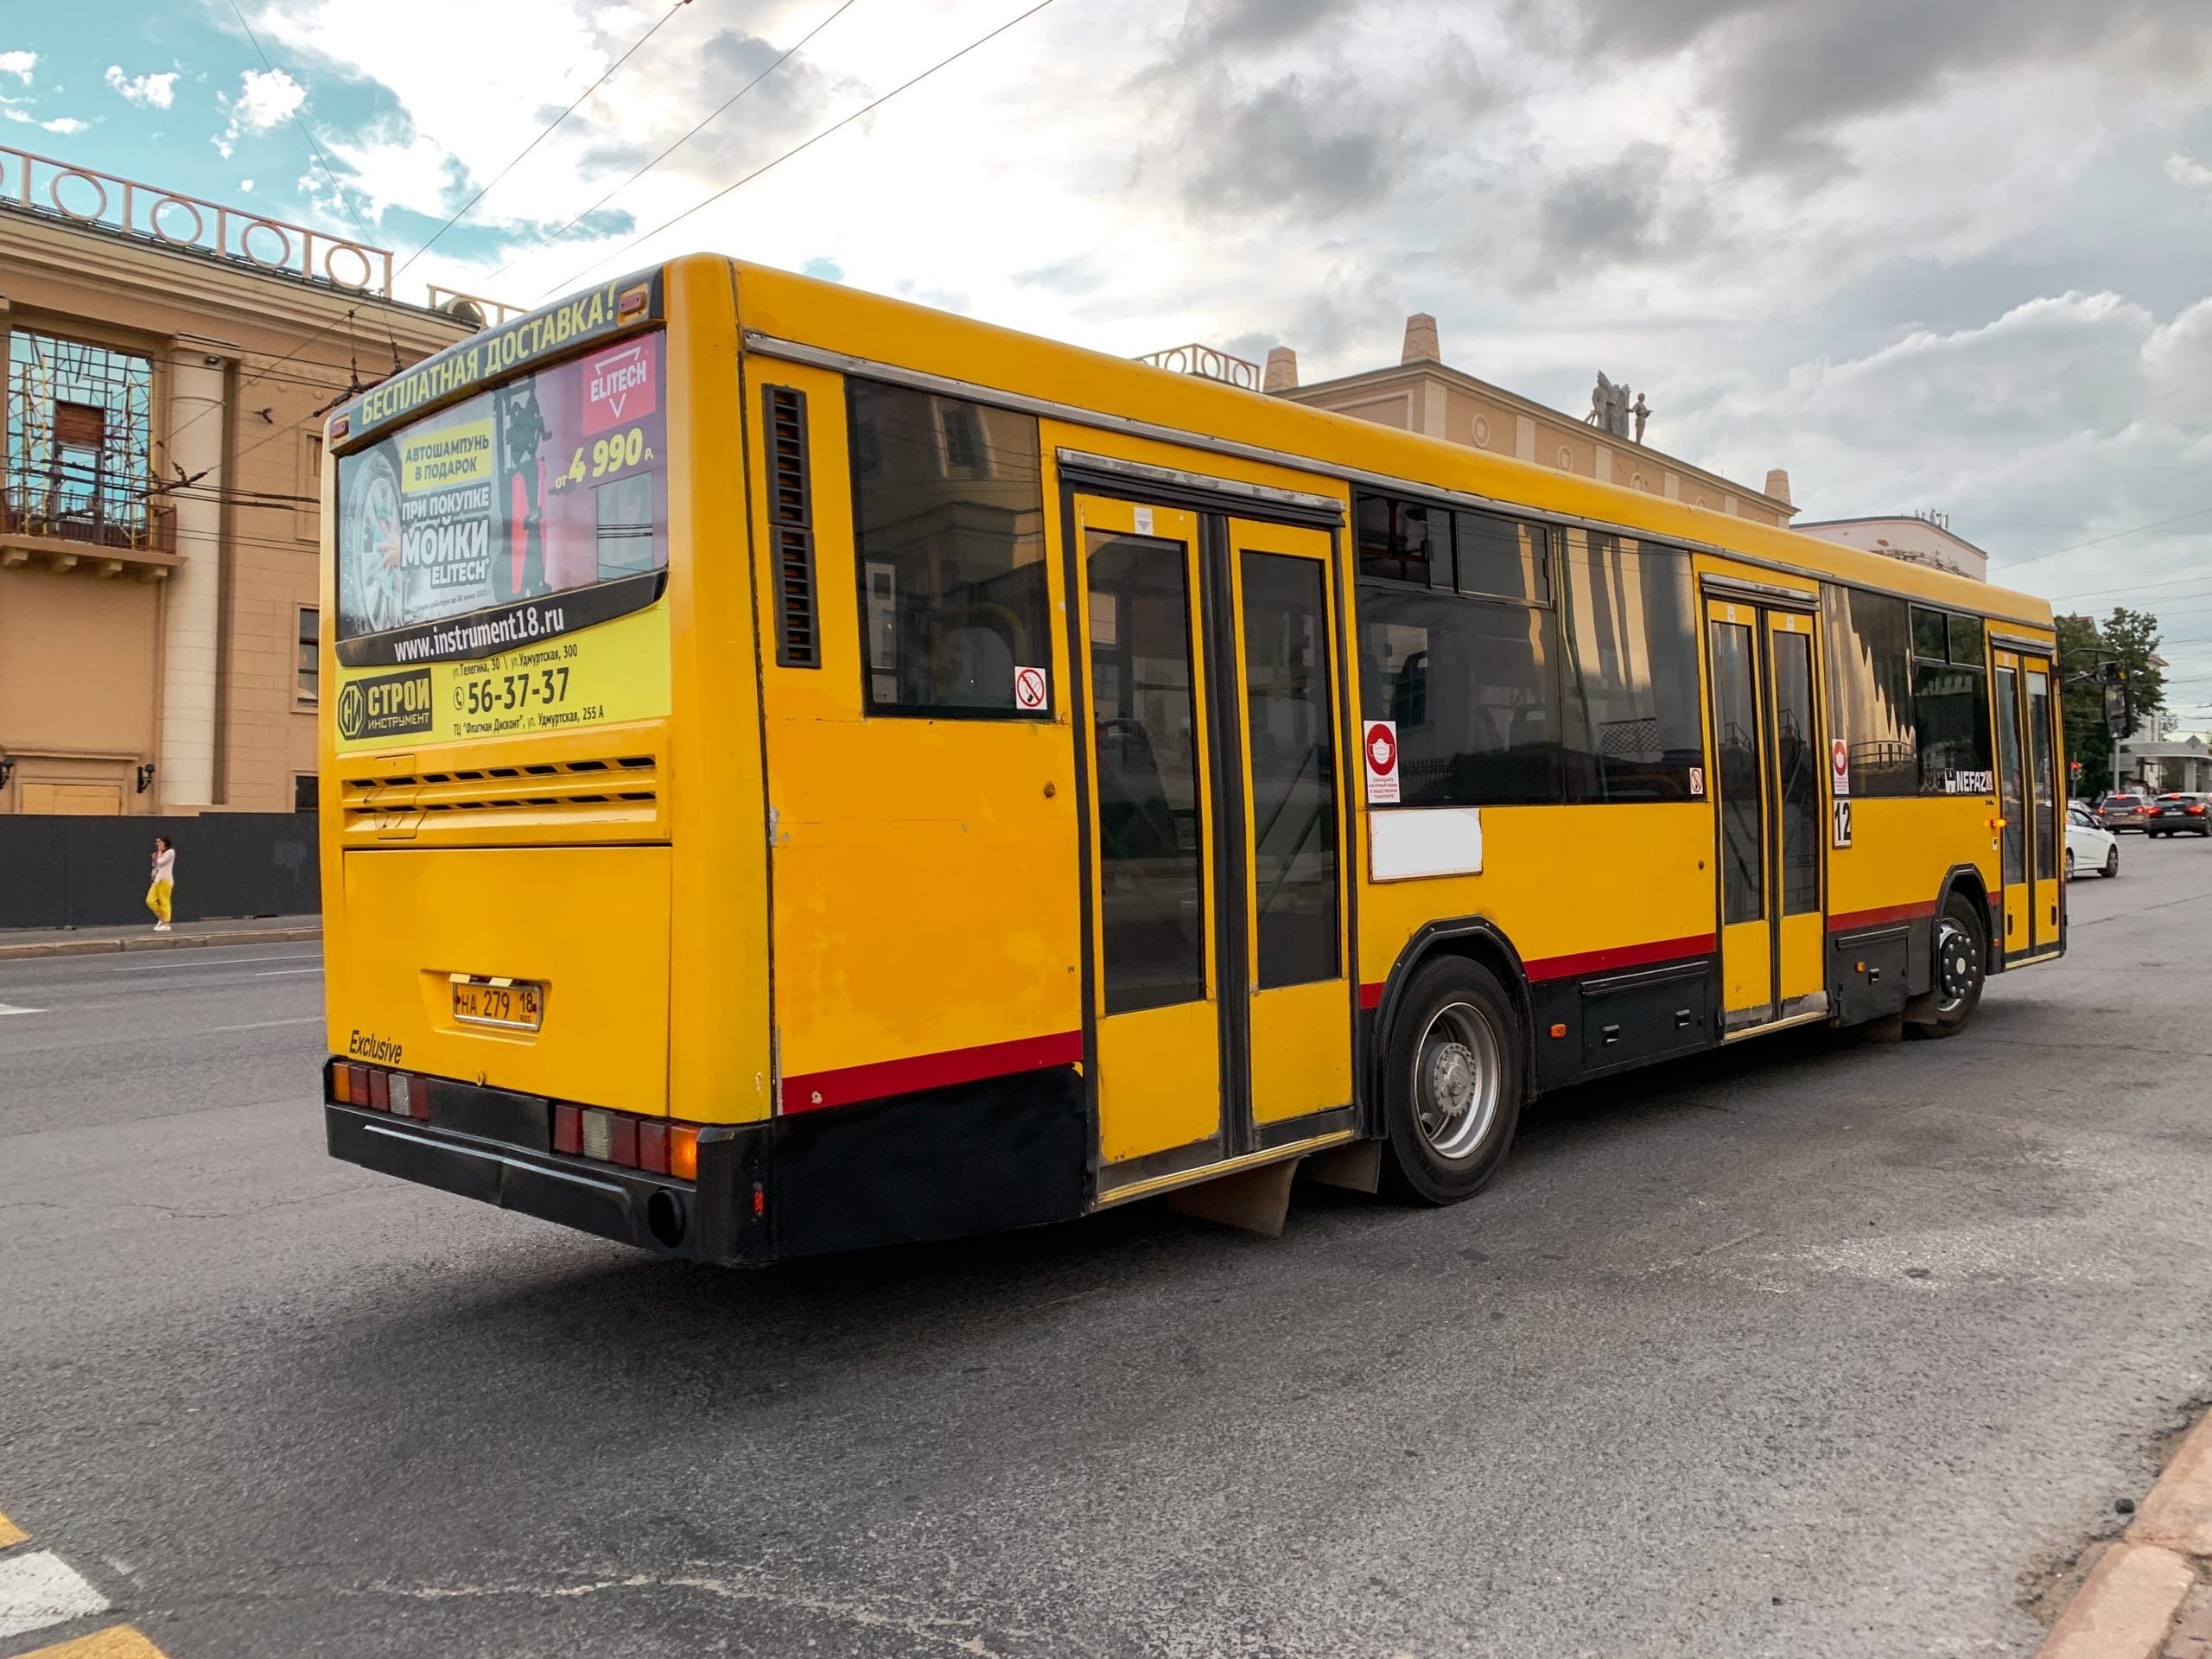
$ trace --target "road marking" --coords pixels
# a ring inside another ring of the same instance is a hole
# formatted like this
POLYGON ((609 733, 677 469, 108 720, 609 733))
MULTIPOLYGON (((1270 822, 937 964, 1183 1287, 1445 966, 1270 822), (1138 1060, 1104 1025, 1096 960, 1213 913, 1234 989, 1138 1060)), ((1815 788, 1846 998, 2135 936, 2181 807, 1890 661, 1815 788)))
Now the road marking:
POLYGON ((319 966, 314 968, 294 969, 258 969, 254 976, 262 977, 283 976, 296 976, 304 975, 319 975, 323 969, 319 966))
POLYGON ((47 1012, 43 1009, 0 1003, 0 1017, 21 1014, 33 1014, 47 1012))
POLYGON ((110 971, 117 973, 138 973, 205 967, 213 968, 238 966, 267 962, 295 962, 320 961, 320 956, 296 954, 243 958, 217 957, 200 957, 188 961, 113 967, 110 971))
POLYGON ((105 1611, 110 1606, 106 1599, 77 1572, 48 1550, 0 1559, 0 1640, 23 1635, 58 1624, 105 1611))
POLYGON ((25 1541, 29 1535, 3 1515, 0 1515, 0 1549, 5 1549, 25 1541))
POLYGON ((318 1015, 296 1019, 271 1020, 207 1028, 207 1034, 232 1033, 302 1025, 319 1025, 323 1023, 323 1016, 318 1015))
POLYGON ((135 1628, 124 1625, 31 1651, 21 1659, 168 1659, 162 1651, 135 1628))

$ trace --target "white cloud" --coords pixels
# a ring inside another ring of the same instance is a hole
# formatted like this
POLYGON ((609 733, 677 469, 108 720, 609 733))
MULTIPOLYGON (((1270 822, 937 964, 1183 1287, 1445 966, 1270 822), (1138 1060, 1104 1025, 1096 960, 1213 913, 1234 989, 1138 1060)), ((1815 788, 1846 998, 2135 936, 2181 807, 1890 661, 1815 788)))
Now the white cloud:
POLYGON ((41 121, 37 124, 45 130, 65 136, 72 136, 89 130, 89 122, 75 118, 63 117, 41 121))
POLYGON ((14 74, 22 84, 29 85, 40 54, 32 51, 17 49, 0 52, 0 74, 14 74))
POLYGON ((291 118, 303 105, 307 91, 282 69, 249 70, 241 73, 241 90, 235 99, 220 99, 230 112, 226 130, 213 141, 219 155, 228 159, 241 135, 263 133, 291 118))
POLYGON ((2177 152, 2168 157, 2164 168, 2167 176, 2177 183, 2196 188, 2212 188, 2212 168, 2207 168, 2185 153, 2177 152))
POLYGON ((180 77, 178 72, 146 73, 134 77, 125 75, 120 66, 110 65, 104 76, 106 85, 132 104, 162 110, 172 108, 175 85, 180 77))

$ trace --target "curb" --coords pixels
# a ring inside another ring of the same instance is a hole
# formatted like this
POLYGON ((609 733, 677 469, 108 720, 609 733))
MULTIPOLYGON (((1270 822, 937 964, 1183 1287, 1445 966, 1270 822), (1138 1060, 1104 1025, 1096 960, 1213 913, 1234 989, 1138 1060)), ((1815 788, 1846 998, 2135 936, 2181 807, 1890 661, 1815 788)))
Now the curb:
POLYGON ((75 939, 0 944, 0 962, 111 953, 321 940, 321 926, 270 929, 246 929, 187 935, 137 935, 111 938, 75 939))
POLYGON ((2207 1569, 2212 1569, 2212 1414, 2208 1414, 2188 1435, 2120 1541, 2107 1550, 2053 1626, 2036 1659, 2157 1659, 2166 1652, 2177 1617, 2207 1569))

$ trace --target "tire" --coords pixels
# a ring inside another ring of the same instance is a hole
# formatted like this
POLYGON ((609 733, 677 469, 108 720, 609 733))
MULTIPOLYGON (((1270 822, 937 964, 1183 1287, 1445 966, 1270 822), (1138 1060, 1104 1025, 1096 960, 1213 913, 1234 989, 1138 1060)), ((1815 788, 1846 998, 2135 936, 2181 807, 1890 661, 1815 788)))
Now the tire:
POLYGON ((1935 932, 1933 982, 1928 995, 1916 1000, 1907 1023, 1911 1030, 1925 1039, 1946 1038, 1957 1034, 1972 1020, 1986 980, 1987 942, 1986 923, 1975 903, 1962 893, 1953 893, 1938 913, 1935 932))
POLYGON ((1402 1200, 1433 1205, 1458 1203, 1478 1192, 1494 1176, 1510 1147, 1522 1100, 1523 1038, 1513 1003, 1493 974, 1465 959, 1443 956, 1416 970, 1394 1015, 1385 1063, 1382 1096, 1386 1134, 1382 1174, 1387 1190, 1402 1200))
POLYGON ((2101 876, 2105 879, 2116 879, 2120 870, 2120 857, 2116 843, 2109 851, 2100 872, 2101 876))
POLYGON ((2063 879, 2070 881, 2075 875, 2075 859, 2072 849, 2069 848, 2064 851, 2063 868, 2063 879))

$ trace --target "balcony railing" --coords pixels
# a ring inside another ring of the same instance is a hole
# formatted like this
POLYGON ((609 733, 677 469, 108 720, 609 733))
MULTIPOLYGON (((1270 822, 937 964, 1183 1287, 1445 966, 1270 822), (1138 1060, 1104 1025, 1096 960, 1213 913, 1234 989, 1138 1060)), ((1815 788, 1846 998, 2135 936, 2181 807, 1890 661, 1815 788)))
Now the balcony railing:
POLYGON ((0 198, 26 209, 79 224, 100 226, 171 248, 194 249, 267 271, 279 271, 353 292, 391 298, 394 257, 389 250, 0 144, 0 198))
POLYGON ((147 493, 117 478, 92 484, 67 462, 57 466, 17 461, 0 469, 0 536, 41 537, 114 550, 175 554, 175 545, 174 509, 149 500, 147 493))
POLYGON ((1258 391, 1261 381, 1260 365, 1216 348, 1192 343, 1146 354, 1137 359, 1153 366, 1215 380, 1243 389, 1258 391))

